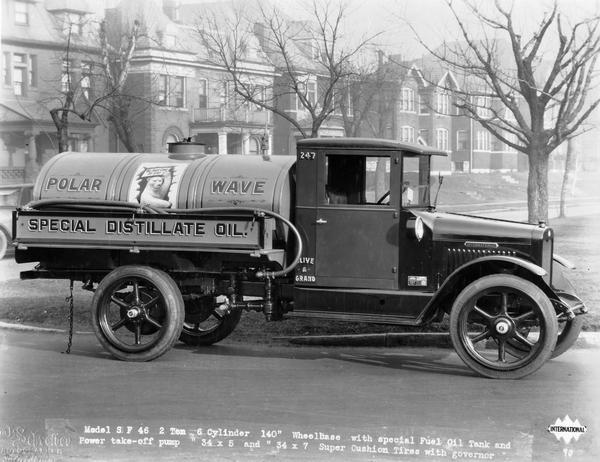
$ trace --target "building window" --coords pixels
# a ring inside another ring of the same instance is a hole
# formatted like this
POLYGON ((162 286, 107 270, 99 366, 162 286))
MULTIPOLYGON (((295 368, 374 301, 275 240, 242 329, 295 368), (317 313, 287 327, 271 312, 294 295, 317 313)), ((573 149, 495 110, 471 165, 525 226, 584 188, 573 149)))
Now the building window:
MULTIPOLYGON (((255 85, 253 92, 253 96, 255 100, 260 102, 263 103, 266 101, 266 91, 265 87, 261 85, 257 85, 256 87, 255 85)), ((257 111, 263 111, 264 107, 258 104, 253 104, 252 106, 251 104, 251 109, 257 111)))
POLYGON ((313 60, 320 60, 321 58, 321 51, 319 46, 319 42, 315 39, 311 41, 311 56, 313 60))
POLYGON ((159 75, 158 80, 158 103, 159 105, 175 107, 185 107, 185 78, 181 77, 164 75, 159 75))
POLYGON ((456 149, 459 150, 467 150, 468 148, 468 132, 465 130, 458 130, 457 133, 456 149))
POLYGON ((410 88, 404 87, 401 91, 401 111, 406 112, 415 112, 414 105, 414 91, 410 88))
POLYGON ((170 106, 179 107, 184 107, 185 103, 184 92, 185 88, 185 84, 184 77, 170 77, 170 89, 169 93, 173 96, 169 100, 170 106))
POLYGON ((208 91, 208 83, 206 79, 200 79, 199 81, 198 100, 198 107, 204 109, 208 107, 207 95, 208 91))
POLYGON ((4 85, 6 85, 10 86, 12 81, 11 72, 11 54, 7 52, 3 52, 3 79, 4 85))
POLYGON ((64 93, 70 91, 71 87, 70 64, 71 63, 67 60, 63 60, 62 66, 61 83, 61 91, 64 93))
POLYGON ((401 141, 413 143, 414 141, 414 128, 410 126, 402 126, 401 129, 401 141))
POLYGON ((436 130, 436 147, 441 150, 448 151, 448 130, 443 128, 439 128, 437 129, 436 130))
POLYGON ((354 103, 352 94, 349 90, 347 93, 347 102, 346 115, 350 117, 354 117, 354 103))
POLYGON ((476 136, 476 150, 481 151, 490 151, 491 147, 491 142, 490 133, 485 130, 478 130, 476 136))
POLYGON ((13 65, 13 73, 12 77, 13 91, 14 95, 18 96, 22 96, 26 95, 27 69, 27 55, 23 54, 19 54, 15 53, 12 57, 13 65))
POLYGON ((447 115, 449 114, 450 100, 449 94, 444 91, 437 93, 436 98, 436 111, 438 114, 447 115))
POLYGON ((15 68, 13 72, 13 91, 15 96, 21 96, 25 95, 25 82, 24 69, 20 68, 15 68))
POLYGON ((483 118, 491 118, 491 106, 489 97, 481 96, 476 96, 476 111, 477 115, 483 118))
POLYGON ((165 75, 160 75, 158 78, 158 104, 161 105, 167 105, 167 78, 169 78, 165 75))
POLYGON ((422 114, 428 114, 430 113, 429 102, 426 96, 420 95, 419 98, 419 113, 422 114))
POLYGON ((314 82, 308 82, 307 85, 307 98, 314 107, 316 105, 317 97, 317 89, 316 82, 312 81, 314 82))
POLYGON ((91 95, 92 85, 91 87, 92 73, 91 75, 92 64, 88 62, 89 63, 82 63, 81 68, 81 85, 80 83, 82 93, 85 98, 89 100, 91 95))
POLYGON ((19 1, 15 1, 15 23, 22 25, 29 25, 29 6, 27 2, 19 1))
POLYGON ((419 138, 427 145, 431 144, 430 143, 430 137, 429 130, 427 129, 420 129, 419 132, 419 138))
POLYGON ((29 70, 28 85, 31 87, 37 87, 38 76, 37 65, 38 61, 37 60, 37 56, 35 55, 29 55, 29 70))

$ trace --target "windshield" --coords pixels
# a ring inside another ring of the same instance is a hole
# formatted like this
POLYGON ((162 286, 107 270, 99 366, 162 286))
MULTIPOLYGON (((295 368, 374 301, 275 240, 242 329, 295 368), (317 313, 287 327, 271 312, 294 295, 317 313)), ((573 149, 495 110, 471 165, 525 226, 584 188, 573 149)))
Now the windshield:
POLYGON ((403 158, 402 181, 402 207, 428 207, 430 202, 429 179, 429 156, 417 155, 410 155, 404 154, 403 158))

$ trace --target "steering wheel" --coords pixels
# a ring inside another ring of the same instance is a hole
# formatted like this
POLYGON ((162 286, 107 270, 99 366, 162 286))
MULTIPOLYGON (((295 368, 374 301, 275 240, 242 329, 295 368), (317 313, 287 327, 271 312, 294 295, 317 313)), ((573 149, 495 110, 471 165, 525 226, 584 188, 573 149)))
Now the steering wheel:
POLYGON ((391 191, 389 190, 379 198, 376 202, 377 206, 378 205, 382 204, 385 199, 389 197, 391 191))

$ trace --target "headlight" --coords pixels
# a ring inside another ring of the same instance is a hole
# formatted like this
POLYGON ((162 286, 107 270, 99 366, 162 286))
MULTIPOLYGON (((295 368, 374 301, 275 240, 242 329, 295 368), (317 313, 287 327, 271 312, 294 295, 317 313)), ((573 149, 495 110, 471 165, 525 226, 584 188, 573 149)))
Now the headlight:
POLYGON ((421 217, 417 217, 415 221, 414 228, 415 237, 416 237, 419 242, 423 237, 424 235, 424 225, 423 221, 421 217))

